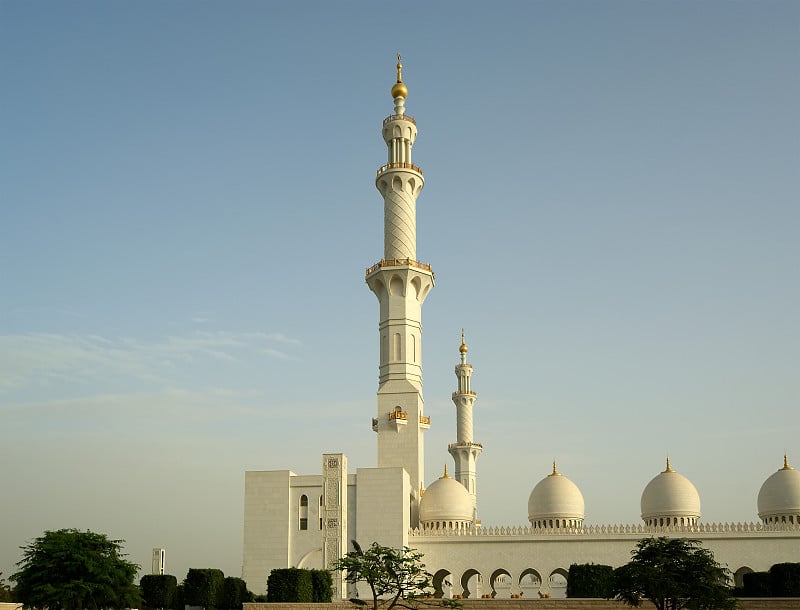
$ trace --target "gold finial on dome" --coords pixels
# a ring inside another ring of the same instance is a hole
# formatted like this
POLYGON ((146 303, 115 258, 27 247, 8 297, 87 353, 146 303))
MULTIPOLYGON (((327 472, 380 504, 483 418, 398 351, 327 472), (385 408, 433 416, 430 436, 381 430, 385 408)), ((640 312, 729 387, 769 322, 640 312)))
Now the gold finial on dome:
POLYGON ((461 336, 461 345, 459 349, 460 353, 465 354, 468 352, 468 347, 466 343, 465 342, 465 337, 464 330, 462 327, 461 336))
POLYGON ((557 466, 555 458, 553 461, 553 471, 551 475, 548 476, 561 476, 561 475, 557 470, 557 466))
POLYGON ((667 456, 666 459, 666 467, 665 471, 662 472, 667 473, 675 472, 671 469, 669 456, 667 456))
POLYGON ((397 80, 396 84, 392 87, 391 92, 392 98, 395 99, 399 97, 404 99, 407 98, 408 93, 408 89, 402 80, 402 69, 401 56, 399 52, 397 54, 397 80))
POLYGON ((442 477, 439 477, 442 479, 449 478, 447 470, 447 466, 445 462, 444 467, 444 473, 442 477))
POLYGON ((788 465, 788 458, 786 453, 784 453, 784 461, 783 468, 780 470, 793 470, 795 469, 788 465))
POLYGON ((420 485, 420 493, 419 491, 420 498, 424 495, 425 491, 425 489, 422 484, 421 482, 420 485))

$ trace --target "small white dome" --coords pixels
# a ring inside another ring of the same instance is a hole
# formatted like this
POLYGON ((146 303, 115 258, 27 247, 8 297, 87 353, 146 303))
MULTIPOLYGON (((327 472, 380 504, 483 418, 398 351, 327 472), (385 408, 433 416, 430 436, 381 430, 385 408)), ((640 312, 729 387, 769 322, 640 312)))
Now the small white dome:
POLYGON ((528 499, 528 519, 533 527, 580 527, 584 517, 584 499, 578 487, 570 480, 558 472, 554 461, 553 468, 553 473, 541 480, 533 489, 528 499))
POLYGON ((700 506, 700 497, 694 485, 687 478, 671 469, 668 458, 666 469, 650 481, 643 491, 641 498, 641 517, 649 525, 694 525, 701 515, 700 506))
POLYGON ((765 480, 759 492, 757 501, 759 517, 766 523, 786 522, 793 523, 800 523, 800 471, 790 467, 786 456, 784 456, 784 466, 765 480))
POLYGON ((464 486, 454 479, 449 477, 445 468, 444 475, 428 487, 421 498, 419 510, 419 517, 423 527, 461 527, 472 522, 474 510, 472 499, 464 486))

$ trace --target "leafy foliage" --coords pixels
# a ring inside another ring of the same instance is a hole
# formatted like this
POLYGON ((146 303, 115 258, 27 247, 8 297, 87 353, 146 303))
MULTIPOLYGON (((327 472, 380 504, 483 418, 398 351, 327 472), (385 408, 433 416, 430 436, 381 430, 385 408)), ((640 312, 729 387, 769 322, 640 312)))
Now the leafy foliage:
POLYGON ((17 565, 20 569, 10 577, 16 583, 15 598, 27 606, 46 607, 50 610, 65 610, 137 607, 139 602, 138 590, 133 581, 140 567, 125 560, 121 550, 122 540, 109 540, 106 535, 69 529, 48 531, 23 548, 23 558, 17 565))
POLYGON ((10 586, 8 586, 2 576, 2 572, 0 572, 0 602, 9 602, 13 601, 13 595, 10 586))
POLYGON ((647 599, 659 610, 680 610, 685 608, 690 610, 727 609, 736 608, 737 604, 729 584, 729 571, 715 561, 712 552, 703 548, 698 540, 661 537, 642 539, 632 553, 632 560, 615 571, 614 596, 628 605, 638 607, 643 599, 647 599))
POLYGON ((175 576, 171 575, 154 575, 144 575, 140 581, 140 586, 143 604, 149 608, 171 608, 175 607, 175 601, 177 590, 177 580, 175 576))
POLYGON ((333 588, 332 575, 330 571, 313 569, 311 572, 313 592, 313 601, 316 603, 330 603, 332 599, 333 588))
POLYGON ((252 595, 247 589, 245 581, 243 579, 235 577, 225 577, 223 583, 222 594, 222 598, 220 602, 221 607, 230 610, 241 610, 244 602, 251 602, 252 595))
POLYGON ((743 582, 742 597, 771 597, 771 577, 769 572, 752 572, 743 574, 742 580, 743 582))
POLYGON ((572 564, 569 569, 567 584, 567 598, 608 598, 613 596, 614 578, 614 571, 612 566, 596 564, 572 564))
MULTIPOLYGON (((354 549, 336 562, 335 569, 345 572, 345 580, 350 583, 363 582, 367 584, 372 595, 372 609, 378 610, 379 606, 386 606, 385 610, 398 606, 406 608, 414 608, 416 601, 433 593, 431 574, 425 570, 425 565, 421 562, 422 554, 407 547, 396 549, 382 546, 375 542, 364 552, 356 541, 352 541, 354 549)), ((366 605, 365 601, 353 599, 354 604, 366 605)))
POLYGON ((769 571, 770 581, 770 590, 771 596, 778 597, 800 597, 800 563, 780 563, 772 565, 769 571))
POLYGON ((224 575, 222 571, 218 569, 206 568, 208 569, 189 569, 184 584, 183 592, 185 604, 207 608, 217 608, 222 600, 222 592, 224 580, 224 575))
POLYGON ((267 582, 267 602, 283 602, 292 603, 313 601, 313 582, 310 570, 294 568, 272 569, 267 582))

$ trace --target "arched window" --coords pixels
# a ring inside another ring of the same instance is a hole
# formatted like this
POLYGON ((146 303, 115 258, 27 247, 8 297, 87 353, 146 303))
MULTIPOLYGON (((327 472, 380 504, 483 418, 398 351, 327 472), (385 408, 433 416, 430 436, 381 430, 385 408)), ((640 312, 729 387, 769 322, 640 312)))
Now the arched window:
POLYGON ((308 530, 308 497, 304 494, 300 496, 299 511, 299 530, 308 530))

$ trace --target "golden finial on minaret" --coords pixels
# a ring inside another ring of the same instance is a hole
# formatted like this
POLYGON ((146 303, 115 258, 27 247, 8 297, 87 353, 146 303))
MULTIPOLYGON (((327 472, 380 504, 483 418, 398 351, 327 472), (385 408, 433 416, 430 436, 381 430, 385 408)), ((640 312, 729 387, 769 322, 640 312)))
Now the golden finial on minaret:
POLYGON ((465 337, 464 330, 462 327, 461 336, 461 345, 459 349, 459 350, 461 354, 466 354, 468 351, 468 347, 466 343, 465 342, 465 337))
POLYGON ((399 97, 404 99, 407 98, 408 90, 402 79, 402 66, 400 53, 398 51, 397 56, 397 83, 392 87, 391 92, 392 98, 395 99, 399 97))
POLYGON ((666 459, 666 467, 665 471, 662 472, 667 473, 675 472, 671 469, 669 456, 667 456, 666 459))

